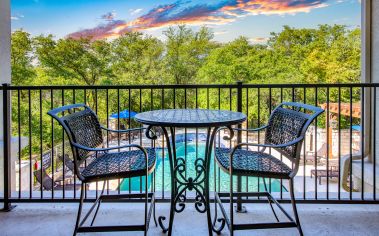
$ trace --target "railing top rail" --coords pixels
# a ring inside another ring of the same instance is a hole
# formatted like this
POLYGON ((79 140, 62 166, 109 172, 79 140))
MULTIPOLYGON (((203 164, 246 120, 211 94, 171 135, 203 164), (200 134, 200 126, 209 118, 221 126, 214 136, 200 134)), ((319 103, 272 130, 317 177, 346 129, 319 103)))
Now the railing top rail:
POLYGON ((230 84, 226 85, 222 84, 223 85, 217 84, 193 84, 183 85, 169 84, 167 85, 90 85, 64 85, 52 86, 48 85, 38 86, 10 86, 6 89, 11 90, 48 90, 53 89, 51 90, 70 89, 181 89, 212 88, 236 88, 239 86, 236 84, 230 84))
POLYGON ((15 86, 11 85, 6 87, 4 86, 0 86, 1 90, 50 90, 73 89, 190 89, 213 88, 224 88, 228 89, 241 87, 244 88, 327 88, 327 87, 331 88, 336 87, 334 88, 342 87, 340 88, 361 87, 379 87, 379 83, 353 83, 331 84, 270 84, 237 84, 197 84, 177 85, 173 84, 165 85, 91 85, 93 86, 85 85, 61 85, 57 86, 53 85, 33 86, 15 86))
POLYGON ((336 88, 340 87, 344 88, 357 87, 379 87, 379 83, 345 83, 337 84, 339 83, 331 84, 325 84, 320 83, 316 84, 243 84, 242 87, 247 88, 329 88, 336 88))

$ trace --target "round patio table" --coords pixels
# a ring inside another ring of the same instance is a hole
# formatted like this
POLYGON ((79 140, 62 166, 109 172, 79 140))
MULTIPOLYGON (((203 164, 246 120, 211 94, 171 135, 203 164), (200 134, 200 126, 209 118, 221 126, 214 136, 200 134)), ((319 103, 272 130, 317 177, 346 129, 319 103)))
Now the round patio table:
POLYGON ((163 216, 158 217, 159 224, 163 231, 171 235, 175 211, 177 213, 184 211, 186 199, 185 191, 195 191, 195 207, 198 212, 203 213, 207 212, 208 231, 211 236, 212 230, 219 233, 223 227, 225 223, 219 220, 223 224, 218 230, 212 224, 211 220, 209 200, 209 172, 211 155, 217 131, 223 127, 229 129, 230 134, 227 138, 232 139, 234 134, 233 130, 231 126, 240 124, 246 120, 246 116, 243 113, 223 110, 195 109, 166 109, 164 110, 157 110, 140 113, 135 116, 136 121, 148 126, 145 133, 148 138, 154 139, 158 138, 153 131, 153 127, 160 127, 165 138, 170 162, 171 182, 170 218, 168 227, 165 227, 163 222, 166 218, 163 216), (176 152, 175 128, 207 128, 205 155, 204 157, 197 157, 194 163, 195 167, 196 176, 185 176, 186 164, 185 158, 177 157, 176 152))

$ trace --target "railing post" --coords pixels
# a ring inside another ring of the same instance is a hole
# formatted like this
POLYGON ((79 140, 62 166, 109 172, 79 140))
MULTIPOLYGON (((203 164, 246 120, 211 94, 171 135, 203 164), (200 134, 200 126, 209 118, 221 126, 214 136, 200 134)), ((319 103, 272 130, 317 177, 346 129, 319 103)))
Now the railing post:
POLYGON ((3 84, 3 125, 2 123, 3 129, 3 152, 4 184, 4 207, 0 211, 10 211, 15 207, 11 205, 10 199, 11 197, 11 178, 10 174, 11 172, 10 168, 11 152, 11 136, 10 107, 11 99, 10 97, 9 84, 3 84))
MULTIPOLYGON (((238 81, 237 84, 237 110, 238 112, 242 112, 242 87, 243 83, 242 81, 238 81)), ((240 143, 242 142, 242 133, 243 132, 239 131, 237 133, 237 142, 240 143)), ((242 124, 238 124, 238 128, 240 129, 242 128, 242 124)))
MULTIPOLYGON (((242 112, 242 89, 243 83, 242 81, 238 81, 237 84, 237 110, 238 112, 242 112)), ((242 213, 246 212, 246 211, 245 207, 242 206, 241 197, 238 197, 237 199, 237 203, 236 212, 242 213)), ((237 179, 237 192, 241 192, 242 190, 242 180, 241 176, 238 176, 237 179)), ((238 130, 237 133, 237 143, 241 143, 242 141, 242 131, 238 130)), ((240 129, 242 128, 242 124, 238 124, 238 128, 240 129)))

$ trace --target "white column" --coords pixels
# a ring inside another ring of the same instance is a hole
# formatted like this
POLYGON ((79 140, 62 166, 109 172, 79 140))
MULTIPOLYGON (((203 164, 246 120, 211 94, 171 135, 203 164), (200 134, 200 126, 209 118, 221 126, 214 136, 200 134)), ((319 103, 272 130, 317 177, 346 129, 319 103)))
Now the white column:
POLYGON ((1 84, 4 83, 10 83, 11 81, 11 66, 10 61, 11 57, 10 54, 11 46, 10 48, 11 42, 11 31, 10 8, 10 0, 1 0, 0 3, 0 80, 1 84))
POLYGON ((372 10, 371 8, 372 14, 372 27, 371 25, 372 30, 371 34, 372 38, 372 41, 371 46, 372 44, 371 57, 372 61, 371 68, 371 72, 372 82, 377 83, 379 83, 379 31, 379 1, 372 1, 372 10))
MULTIPOLYGON (((375 83, 379 83, 379 28, 379 1, 373 0, 371 4, 372 4, 371 13, 372 17, 371 26, 371 61, 372 59, 371 68, 371 74, 372 82, 375 83)), ((378 167, 379 165, 379 118, 377 115, 376 118, 376 148, 376 163, 378 167)), ((378 113, 379 111, 379 88, 377 91, 376 105, 376 109, 378 113)))
MULTIPOLYGON (((0 84, 7 83, 11 83, 11 66, 10 62, 11 36, 10 4, 10 0, 0 0, 0 84)), ((0 160, 0 191, 3 192, 3 175, 4 171, 3 166, 4 161, 3 156, 3 132, 0 128, 0 143, 1 147, 0 160)), ((3 107, 2 94, 0 91, 0 127, 2 127, 3 121, 3 107)))
MULTIPOLYGON (((368 71, 370 74, 371 81, 369 82, 375 83, 379 83, 379 24, 379 1, 375 0, 366 0, 371 2, 370 13, 371 17, 370 26, 370 41, 370 59, 371 63, 368 71)), ((372 144, 376 146, 375 160, 376 158, 376 166, 374 167, 376 170, 376 177, 375 175, 376 183, 376 188, 379 192, 379 116, 377 115, 372 118, 376 120, 376 130, 372 130, 376 133, 376 138, 375 143, 372 144)), ((376 106, 377 114, 379 114, 379 88, 376 91, 376 106)))
MULTIPOLYGON (((371 66, 372 62, 371 57, 371 18, 371 0, 363 0, 361 7, 361 43, 361 83, 372 83, 371 72, 371 66)), ((371 88, 364 89, 365 94, 364 99, 364 103, 361 108, 363 110, 364 108, 364 120, 360 120, 364 125, 364 138, 363 136, 364 144, 364 156, 369 158, 370 161, 372 161, 372 155, 370 147, 371 137, 371 119, 370 115, 371 103, 371 90, 371 88)))

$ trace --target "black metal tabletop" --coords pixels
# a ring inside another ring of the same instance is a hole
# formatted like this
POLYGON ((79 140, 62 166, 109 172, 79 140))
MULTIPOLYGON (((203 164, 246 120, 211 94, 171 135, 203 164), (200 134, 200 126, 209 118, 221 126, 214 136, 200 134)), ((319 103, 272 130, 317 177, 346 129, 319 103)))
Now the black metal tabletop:
POLYGON ((237 124, 241 123, 246 120, 246 115, 242 113, 224 110, 195 109, 167 109, 163 110, 157 110, 140 113, 135 116, 135 121, 148 125, 156 126, 173 127, 184 127, 182 128, 190 127, 194 128, 211 127, 215 127, 228 126, 237 124))

